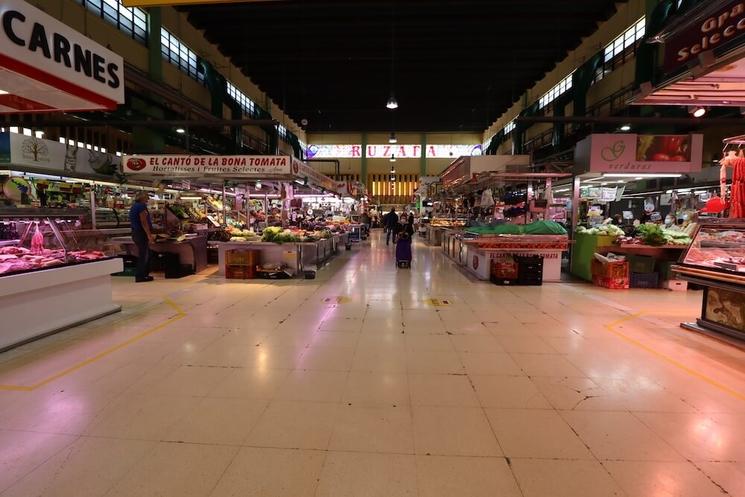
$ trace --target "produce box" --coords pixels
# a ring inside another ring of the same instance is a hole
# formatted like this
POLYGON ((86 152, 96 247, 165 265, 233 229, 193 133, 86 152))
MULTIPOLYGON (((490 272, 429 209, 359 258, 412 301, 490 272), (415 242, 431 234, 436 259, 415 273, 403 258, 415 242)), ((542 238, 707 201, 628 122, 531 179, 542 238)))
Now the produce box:
POLYGON ((654 289, 658 288, 659 280, 659 274, 655 272, 651 273, 639 273, 631 272, 630 277, 630 284, 631 288, 654 288, 654 289))
POLYGON ((611 289, 629 289, 629 277, 619 278, 614 278, 599 276, 593 276, 593 284, 596 286, 611 289))
POLYGON ((588 281, 593 281, 591 269, 591 265, 594 258, 594 254, 599 247, 612 246, 616 236, 602 236, 578 232, 575 235, 575 242, 572 248, 571 261, 571 273, 576 276, 588 281))
POLYGON ((661 287, 673 291, 687 291, 688 287, 688 282, 684 280, 676 279, 672 279, 663 281, 661 287))
POLYGON ((628 255, 627 259, 629 262, 629 269, 631 273, 653 273, 655 269, 656 258, 650 256, 636 255, 628 255))

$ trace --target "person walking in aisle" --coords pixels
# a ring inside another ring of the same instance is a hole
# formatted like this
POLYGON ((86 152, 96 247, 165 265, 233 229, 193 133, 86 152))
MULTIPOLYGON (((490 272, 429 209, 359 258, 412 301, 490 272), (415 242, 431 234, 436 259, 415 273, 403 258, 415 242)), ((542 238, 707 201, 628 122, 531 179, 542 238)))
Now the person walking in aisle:
POLYGON ((408 215, 405 231, 409 236, 409 237, 413 237, 414 233, 414 222, 415 220, 414 215, 412 211, 410 211, 408 215))
POLYGON ((389 245, 392 237, 395 244, 395 238, 398 230, 399 218, 395 211, 395 208, 392 207, 389 213, 385 217, 384 222, 384 226, 386 229, 386 245, 389 245))
POLYGON ((149 275, 150 244, 154 243, 154 236, 152 233, 152 225, 147 205, 150 196, 145 192, 140 192, 135 196, 135 200, 129 212, 129 219, 132 231, 132 238, 138 250, 138 255, 135 279, 136 282, 145 282, 152 281, 153 277, 149 275))

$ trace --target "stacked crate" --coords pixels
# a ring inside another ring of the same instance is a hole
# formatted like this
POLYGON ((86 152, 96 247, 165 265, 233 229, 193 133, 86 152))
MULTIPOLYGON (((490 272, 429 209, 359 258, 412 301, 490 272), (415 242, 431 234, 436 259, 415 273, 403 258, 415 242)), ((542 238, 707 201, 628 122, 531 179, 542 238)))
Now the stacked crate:
POLYGON ((626 260, 618 261, 602 262, 594 258, 591 265, 592 277, 593 283, 597 286, 610 289, 629 289, 629 264, 626 260))
POLYGON ((228 250, 225 254, 225 266, 224 270, 226 279, 252 279, 256 278, 256 268, 260 263, 260 256, 261 252, 257 250, 228 250))

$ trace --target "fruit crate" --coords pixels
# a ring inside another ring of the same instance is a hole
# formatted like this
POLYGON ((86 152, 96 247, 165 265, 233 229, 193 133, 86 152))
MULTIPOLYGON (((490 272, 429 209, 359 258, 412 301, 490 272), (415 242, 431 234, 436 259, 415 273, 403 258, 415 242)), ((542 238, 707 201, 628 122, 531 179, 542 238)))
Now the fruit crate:
POLYGON ((251 279, 255 277, 255 271, 251 271, 249 266, 233 266, 227 265, 225 268, 225 279, 251 279))
POLYGON ((596 259, 592 261, 591 269, 593 278, 597 277, 614 279, 624 279, 628 280, 629 274, 629 263, 625 261, 612 261, 604 263, 596 259))
POLYGON ((654 272, 652 273, 640 273, 632 272, 630 276, 630 287, 633 288, 654 289, 658 288, 659 284, 659 273, 654 272))

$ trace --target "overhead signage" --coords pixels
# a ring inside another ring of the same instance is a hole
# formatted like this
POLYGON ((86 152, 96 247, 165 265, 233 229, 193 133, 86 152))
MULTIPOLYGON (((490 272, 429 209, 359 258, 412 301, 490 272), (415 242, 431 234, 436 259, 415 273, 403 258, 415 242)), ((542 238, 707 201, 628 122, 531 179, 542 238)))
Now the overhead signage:
POLYGON ((736 39, 743 40, 742 36, 745 32, 745 3, 741 0, 736 0, 728 2, 724 2, 722 6, 704 20, 696 22, 678 32, 669 36, 665 41, 664 69, 669 72, 697 58, 701 53, 729 44, 736 39))
POLYGON ((60 143, 53 141, 15 133, 1 133, 0 138, 0 164, 10 167, 29 171, 63 176, 80 174, 85 176, 96 175, 112 176, 119 170, 120 158, 113 154, 60 143))
POLYGON ((580 174, 588 172, 628 174, 685 174, 700 171, 702 166, 703 136, 699 134, 685 135, 648 135, 626 134, 592 134, 577 144, 575 152, 575 173, 580 174))
POLYGON ((60 109, 75 106, 79 109, 113 109, 124 102, 124 65, 123 58, 40 10, 21 0, 3 0, 0 4, 0 68, 8 71, 0 84, 0 106, 7 107, 36 104, 47 109, 60 109))
MULTIPOLYGON (((424 147, 420 144, 368 144, 365 148, 365 157, 370 158, 389 158, 393 154, 397 159, 416 158, 421 158, 423 153, 427 158, 456 158, 460 156, 470 156, 481 155, 483 147, 479 144, 458 144, 454 145, 446 144, 429 144, 424 147)), ((362 144, 310 144, 305 152, 309 159, 316 158, 362 158, 363 148, 362 144)))
POLYGON ((162 6, 185 5, 201 5, 227 3, 254 3, 271 1, 275 0, 123 0, 123 4, 128 7, 153 7, 162 6))
POLYGON ((216 175, 265 178, 276 176, 287 176, 292 174, 291 158, 287 156, 258 156, 236 155, 227 156, 211 155, 133 155, 122 158, 122 169, 125 174, 145 174, 163 176, 189 176, 216 175))

